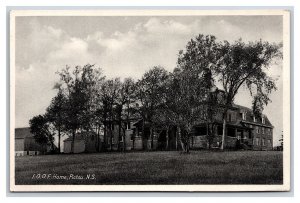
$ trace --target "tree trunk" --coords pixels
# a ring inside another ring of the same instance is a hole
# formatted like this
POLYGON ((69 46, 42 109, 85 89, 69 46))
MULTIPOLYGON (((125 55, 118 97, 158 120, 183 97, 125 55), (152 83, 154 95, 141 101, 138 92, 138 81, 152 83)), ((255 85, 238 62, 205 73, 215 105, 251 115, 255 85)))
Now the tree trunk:
POLYGON ((225 140, 226 126, 226 116, 223 116, 223 124, 222 139, 220 149, 223 150, 224 150, 226 146, 225 145, 225 140))
POLYGON ((61 153, 61 146, 60 148, 61 140, 61 130, 59 125, 58 132, 58 153, 61 153))
MULTIPOLYGON (((118 135, 119 133, 118 138, 119 136, 118 140, 119 138, 118 143, 118 150, 121 151, 120 148, 121 148, 120 141, 122 137, 121 132, 121 126, 122 128, 121 124, 122 125, 121 121, 122 123, 121 118, 119 118, 119 127, 118 132, 119 130, 118 135)), ((124 144, 124 140, 123 138, 123 142, 124 144)), ((122 145, 124 145, 123 143, 122 145)))
POLYGON ((208 147, 210 150, 213 143, 214 137, 215 136, 214 133, 214 124, 210 123, 211 124, 207 124, 207 129, 208 135, 207 133, 208 141, 208 147))
POLYGON ((167 127, 166 132, 166 150, 170 149, 169 148, 169 127, 167 127))
POLYGON ((188 153, 189 153, 190 145, 190 138, 189 140, 190 136, 190 131, 188 129, 188 131, 184 133, 186 133, 185 138, 184 142, 185 141, 184 145, 185 143, 185 152, 188 153))
POLYGON ((182 150, 183 151, 185 151, 185 147, 183 141, 182 143, 181 129, 182 128, 178 127, 178 138, 180 142, 182 150))
POLYGON ((207 144, 207 148, 210 149, 211 147, 210 148, 211 144, 211 143, 209 131, 209 125, 207 121, 206 123, 206 130, 207 144))
POLYGON ((152 123, 151 123, 150 127, 150 131, 151 145, 151 150, 153 150, 154 146, 154 142, 153 129, 152 123))
POLYGON ((104 118, 104 137, 103 148, 105 152, 107 149, 107 127, 106 118, 104 118))
POLYGON ((176 137, 175 141, 176 147, 176 152, 178 149, 178 126, 176 129, 176 137))
POLYGON ((100 126, 101 128, 100 124, 98 124, 97 129, 97 147, 96 145, 97 149, 97 152, 101 151, 100 150, 100 141, 101 143, 100 136, 100 126))
POLYGON ((125 143, 126 135, 126 129, 123 128, 123 137, 122 135, 123 139, 123 152, 127 151, 126 150, 126 141, 125 143))
POLYGON ((113 129, 113 124, 114 123, 110 122, 110 151, 114 150, 113 149, 113 142, 112 144, 113 138, 113 132, 112 127, 113 129))
POLYGON ((189 134, 187 138, 186 149, 186 153, 189 153, 190 147, 189 138, 189 134))
POLYGON ((143 118, 142 125, 142 140, 143 148, 146 146, 144 146, 145 132, 145 121, 143 118))
POLYGON ((71 149, 71 153, 75 153, 74 152, 75 148, 74 150, 75 144, 75 130, 72 130, 72 136, 71 149))

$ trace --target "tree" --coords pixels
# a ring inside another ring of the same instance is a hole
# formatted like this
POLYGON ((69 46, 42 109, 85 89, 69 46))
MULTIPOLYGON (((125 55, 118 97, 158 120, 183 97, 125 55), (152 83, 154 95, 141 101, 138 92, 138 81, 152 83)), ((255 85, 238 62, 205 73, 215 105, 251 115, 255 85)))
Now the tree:
POLYGON ((248 89, 253 97, 255 105, 260 107, 259 111, 257 107, 254 113, 259 113, 263 105, 267 105, 269 101, 270 103, 269 94, 276 89, 275 81, 267 75, 267 71, 272 60, 276 57, 280 57, 281 53, 280 49, 282 45, 272 44, 263 41, 244 43, 241 39, 231 44, 226 41, 220 47, 218 51, 219 57, 216 64, 212 68, 218 77, 218 81, 221 83, 224 90, 224 94, 225 107, 223 113, 223 126, 222 141, 220 149, 224 150, 225 144, 226 116, 229 109, 233 103, 236 95, 241 87, 244 86, 248 89))
POLYGON ((55 150, 54 143, 54 135, 47 119, 44 115, 37 115, 39 116, 34 116, 29 122, 30 126, 30 130, 33 135, 36 142, 42 145, 46 145, 51 146, 52 150, 55 150))
POLYGON ((284 143, 283 132, 282 130, 281 137, 279 140, 280 144, 280 150, 283 150, 284 143))
POLYGON ((59 154, 61 152, 60 148, 61 142, 61 135, 64 130, 65 118, 66 111, 65 111, 67 100, 59 84, 58 86, 55 86, 58 88, 58 92, 56 96, 52 99, 50 106, 47 108, 45 116, 49 122, 53 124, 54 128, 57 132, 58 138, 58 150, 59 154))
MULTIPOLYGON (((100 133, 104 125, 104 135, 106 132, 106 127, 105 129, 106 123, 107 115, 107 108, 106 110, 107 105, 104 103, 105 99, 103 99, 102 89, 105 82, 105 76, 102 76, 101 71, 99 70, 97 75, 98 75, 95 80, 95 84, 92 91, 93 92, 92 96, 93 112, 93 122, 95 127, 96 135, 97 133, 96 145, 97 151, 100 151, 101 142, 100 133)), ((106 141, 107 140, 104 140, 104 145, 106 141)))
POLYGON ((132 104, 134 103, 135 87, 135 83, 133 79, 131 78, 125 78, 120 87, 118 96, 116 100, 116 115, 119 128, 119 137, 118 148, 120 151, 120 141, 122 137, 121 130, 123 130, 123 150, 125 150, 125 132, 129 127, 130 120, 130 116, 132 113, 132 104), (125 123, 122 121, 126 121, 125 123))
MULTIPOLYGON (((249 90, 255 101, 255 113, 259 113, 263 109, 263 105, 267 105, 270 100, 268 96, 276 88, 274 80, 268 76, 266 72, 273 58, 281 55, 280 49, 281 45, 273 44, 266 42, 250 42, 246 44, 240 40, 235 42, 232 44, 226 41, 223 43, 217 42, 215 36, 209 36, 199 35, 187 44, 185 53, 181 51, 179 56, 178 63, 185 70, 189 70, 196 74, 209 73, 218 80, 209 82, 210 77, 206 78, 206 89, 210 89, 213 85, 214 82, 219 82, 221 85, 224 91, 221 95, 223 97, 217 106, 223 113, 222 117, 223 123, 223 132, 221 145, 220 149, 224 149, 226 124, 226 116, 229 109, 232 105, 235 97, 241 86, 246 86, 249 90)), ((202 94, 202 97, 206 95, 209 94, 202 94)))
POLYGON ((150 129, 151 149, 153 148, 154 129, 154 124, 153 120, 157 109, 158 109, 162 102, 162 92, 164 92, 165 84, 167 80, 168 76, 168 72, 164 68, 157 66, 155 66, 145 73, 141 79, 136 84, 137 88, 136 93, 136 109, 142 118, 143 119, 142 130, 143 137, 145 137, 145 122, 149 122, 150 129))
POLYGON ((95 100, 93 90, 95 89, 96 81, 101 77, 101 72, 96 70, 93 65, 87 64, 82 69, 79 65, 75 67, 71 73, 71 68, 67 66, 67 67, 58 73, 60 77, 63 86, 62 87, 65 95, 67 99, 66 105, 65 124, 65 129, 67 132, 71 132, 72 139, 71 150, 73 153, 74 149, 75 134, 79 130, 84 130, 88 131, 93 129, 94 119, 94 111, 95 109, 93 104, 95 100))
POLYGON ((171 109, 175 115, 177 125, 182 127, 178 127, 179 133, 179 139, 181 142, 182 148, 185 152, 189 151, 190 136, 192 133, 193 126, 197 123, 205 121, 210 125, 212 124, 213 117, 216 105, 215 98, 212 94, 212 89, 214 86, 214 82, 211 67, 214 64, 218 61, 218 52, 219 46, 214 36, 209 36, 200 35, 188 42, 185 52, 180 50, 177 65, 177 69, 174 70, 173 75, 172 90, 170 97, 170 101, 171 109), (181 130, 183 133, 181 136, 181 130))
POLYGON ((168 111, 168 120, 172 123, 174 123, 177 127, 178 140, 180 141, 182 150, 187 153, 189 153, 189 148, 190 138, 194 125, 203 120, 203 113, 205 105, 204 100, 205 102, 207 91, 205 87, 205 81, 202 74, 201 77, 190 69, 175 69, 171 76, 172 78, 167 95, 166 104, 168 111))
MULTIPOLYGON (((115 119, 116 113, 116 106, 118 95, 119 97, 120 89, 121 85, 120 78, 114 78, 116 79, 105 80, 101 88, 101 97, 103 108, 102 115, 103 113, 104 133, 104 141, 105 145, 106 145, 107 135, 107 131, 109 132, 110 138, 110 150, 112 150, 113 134, 113 127, 115 119), (108 126, 108 131, 107 129, 108 126)), ((106 146, 105 147, 106 150, 106 146)))

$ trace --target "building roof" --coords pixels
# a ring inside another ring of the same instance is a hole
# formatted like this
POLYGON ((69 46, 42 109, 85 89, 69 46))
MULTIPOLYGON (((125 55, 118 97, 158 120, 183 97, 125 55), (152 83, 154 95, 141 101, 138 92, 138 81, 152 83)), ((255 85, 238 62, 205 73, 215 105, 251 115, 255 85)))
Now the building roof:
POLYGON ((270 121, 266 115, 264 114, 262 114, 262 118, 263 116, 265 120, 265 123, 263 124, 261 118, 257 118, 256 122, 253 121, 253 110, 247 107, 235 104, 232 105, 240 110, 240 112, 246 112, 246 119, 244 120, 242 120, 242 122, 246 122, 254 125, 262 125, 269 127, 273 127, 270 121))
MULTIPOLYGON (((92 136, 96 136, 98 135, 94 132, 90 131, 91 132, 82 132, 76 133, 75 138, 75 140, 86 140, 88 138, 92 136)), ((68 137, 68 138, 64 140, 64 142, 67 141, 72 141, 73 139, 73 137, 72 136, 68 137)))
POLYGON ((34 135, 30 132, 30 128, 29 127, 25 127, 23 128, 16 128, 15 131, 15 139, 23 139, 27 137, 34 137, 34 135))

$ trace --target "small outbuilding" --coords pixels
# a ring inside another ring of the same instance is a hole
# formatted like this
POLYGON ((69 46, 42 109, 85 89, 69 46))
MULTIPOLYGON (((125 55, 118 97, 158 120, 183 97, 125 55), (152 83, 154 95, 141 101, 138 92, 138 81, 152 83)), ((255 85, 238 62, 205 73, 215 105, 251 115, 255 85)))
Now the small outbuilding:
POLYGON ((64 153, 76 153, 91 152, 95 152, 100 151, 101 145, 100 139, 98 138, 96 133, 92 132, 79 132, 81 133, 77 133, 74 140, 74 152, 72 152, 72 145, 73 137, 71 136, 68 138, 64 140, 64 153), (96 149, 99 147, 99 150, 96 149))
POLYGON ((15 131, 15 156, 37 155, 38 155, 46 153, 48 148, 47 145, 43 145, 36 142, 34 138, 34 135, 30 132, 30 128, 28 127, 24 127, 26 128, 16 128, 15 131))

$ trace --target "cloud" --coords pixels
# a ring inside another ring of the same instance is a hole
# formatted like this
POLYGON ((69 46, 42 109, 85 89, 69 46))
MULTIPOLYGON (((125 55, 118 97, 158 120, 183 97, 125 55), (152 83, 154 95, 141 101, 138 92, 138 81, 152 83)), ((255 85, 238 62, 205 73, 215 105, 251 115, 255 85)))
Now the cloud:
MULTIPOLYGON (((27 126, 29 118, 33 116, 44 112, 55 92, 53 86, 59 77, 54 73, 68 65, 72 66, 79 65, 83 66, 88 63, 95 64, 103 69, 104 74, 108 77, 132 77, 136 79, 140 78, 144 72, 153 66, 161 65, 171 72, 176 65, 178 51, 185 48, 185 46, 190 39, 201 33, 206 34, 212 34, 216 36, 218 40, 222 40, 226 39, 230 41, 236 40, 241 36, 247 40, 259 39, 260 35, 256 35, 249 31, 249 33, 233 23, 223 19, 213 20, 206 20, 196 19, 185 22, 168 18, 152 17, 144 21, 137 22, 123 31, 115 30, 109 33, 97 28, 83 37, 75 36, 61 26, 50 25, 35 18, 29 21, 28 33, 22 32, 18 38, 17 42, 16 57, 16 116, 17 126, 27 126)), ((274 69, 274 73, 278 73, 278 69, 274 69)))
POLYGON ((193 30, 195 30, 194 24, 187 24, 187 25, 171 20, 161 20, 157 18, 151 18, 144 23, 138 23, 126 32, 121 32, 117 31, 109 36, 105 36, 102 32, 96 32, 88 36, 86 39, 89 45, 89 51, 96 51, 92 54, 97 54, 98 63, 104 70, 105 74, 111 77, 121 76, 126 77, 132 76, 138 78, 150 67, 157 65, 161 65, 170 71, 176 66, 177 56, 179 50, 185 47, 185 45, 190 38, 194 36, 193 30))

